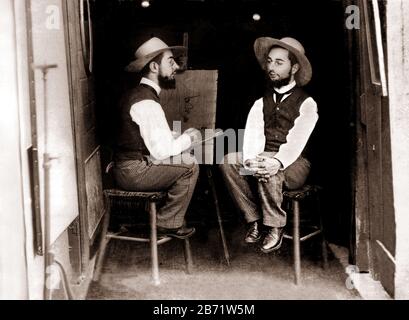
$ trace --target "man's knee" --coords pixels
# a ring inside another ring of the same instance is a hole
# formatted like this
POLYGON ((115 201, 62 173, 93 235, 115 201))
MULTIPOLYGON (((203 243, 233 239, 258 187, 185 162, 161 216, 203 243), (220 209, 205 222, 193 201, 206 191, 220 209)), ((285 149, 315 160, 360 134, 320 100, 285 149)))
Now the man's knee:
POLYGON ((197 163, 193 163, 195 164, 192 164, 191 170, 193 175, 197 177, 199 174, 200 168, 198 164, 197 163))
POLYGON ((269 189, 273 189, 281 191, 283 186, 284 180, 284 173, 279 171, 277 174, 273 175, 265 182, 259 182, 260 185, 264 190, 265 188, 269 189))

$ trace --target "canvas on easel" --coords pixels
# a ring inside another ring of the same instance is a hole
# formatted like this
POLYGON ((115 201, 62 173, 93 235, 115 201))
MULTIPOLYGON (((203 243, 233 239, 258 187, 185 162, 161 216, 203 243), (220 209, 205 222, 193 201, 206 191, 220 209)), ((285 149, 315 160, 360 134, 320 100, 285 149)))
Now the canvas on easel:
MULTIPOLYGON (((171 129, 182 132, 187 129, 192 127, 201 130, 208 129, 208 133, 215 130, 217 93, 217 84, 218 70, 187 70, 181 73, 176 76, 176 88, 173 90, 163 90, 161 93, 161 103, 168 121, 171 129), (173 121, 180 121, 175 123, 173 121)), ((203 148, 201 154, 201 163, 206 164, 213 164, 214 139, 210 139, 203 143, 203 148)))

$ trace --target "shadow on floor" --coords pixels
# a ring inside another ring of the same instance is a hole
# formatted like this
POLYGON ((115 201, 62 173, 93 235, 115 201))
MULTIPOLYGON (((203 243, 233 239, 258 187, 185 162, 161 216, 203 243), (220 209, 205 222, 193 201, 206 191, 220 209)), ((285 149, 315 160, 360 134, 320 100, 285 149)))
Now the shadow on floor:
POLYGON ((221 299, 234 300, 261 299, 265 300, 290 299, 360 299, 356 291, 348 290, 345 284, 347 276, 338 261, 330 255, 328 269, 322 270, 319 243, 309 242, 302 245, 302 280, 299 286, 294 285, 291 245, 291 241, 285 240, 281 249, 277 253, 264 254, 255 246, 249 246, 243 242, 245 230, 243 226, 229 227, 226 232, 231 258, 231 266, 227 267, 223 259, 223 251, 217 227, 213 225, 207 233, 200 229, 192 238, 191 243, 195 268, 193 274, 189 275, 185 273, 183 241, 174 240, 159 247, 159 254, 161 285, 155 288, 151 281, 149 245, 122 241, 112 241, 108 246, 100 281, 92 284, 89 290, 87 299, 117 299, 158 300, 188 299, 217 300, 221 299))

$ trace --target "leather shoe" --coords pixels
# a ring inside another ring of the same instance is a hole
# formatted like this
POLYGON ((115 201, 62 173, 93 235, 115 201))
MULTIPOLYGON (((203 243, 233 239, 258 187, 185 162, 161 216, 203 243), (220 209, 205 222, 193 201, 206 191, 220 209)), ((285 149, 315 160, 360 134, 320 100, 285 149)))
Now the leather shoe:
POLYGON ((157 230, 159 235, 167 236, 176 238, 181 239, 185 239, 191 237, 195 232, 195 228, 193 227, 189 227, 181 226, 183 227, 173 229, 160 227, 158 225, 157 230))
POLYGON ((258 221, 256 221, 251 223, 246 235, 245 240, 243 240, 247 243, 254 243, 258 242, 261 238, 261 233, 259 229, 259 225, 258 221))
POLYGON ((270 228, 265 237, 262 244, 261 249, 262 252, 267 253, 277 250, 281 247, 283 237, 284 233, 284 228, 280 227, 273 227, 271 228, 270 228))

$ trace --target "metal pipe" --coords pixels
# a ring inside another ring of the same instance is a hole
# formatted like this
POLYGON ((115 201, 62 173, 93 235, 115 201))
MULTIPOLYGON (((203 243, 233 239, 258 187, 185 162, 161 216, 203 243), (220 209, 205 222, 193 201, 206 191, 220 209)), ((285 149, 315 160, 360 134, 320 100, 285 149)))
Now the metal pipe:
POLYGON ((295 280, 295 284, 298 285, 300 281, 301 275, 300 249, 300 242, 299 225, 300 227, 299 214, 300 212, 299 203, 297 200, 293 200, 293 248, 294 262, 295 280))
POLYGON ((51 157, 48 152, 48 110, 47 87, 47 76, 49 69, 57 68, 56 63, 51 65, 41 65, 33 66, 34 69, 38 69, 42 72, 44 104, 43 116, 44 118, 44 135, 43 158, 44 180, 44 250, 45 254, 44 269, 44 280, 43 295, 45 300, 51 300, 51 290, 47 275, 54 271, 50 268, 54 263, 54 255, 51 249, 51 240, 50 231, 51 227, 50 216, 50 176, 51 162, 54 158, 51 157))
POLYGON ((157 240, 156 217, 156 205, 154 202, 150 202, 149 204, 150 222, 150 236, 151 256, 152 272, 152 276, 153 284, 156 286, 160 284, 159 272, 158 261, 157 240))

